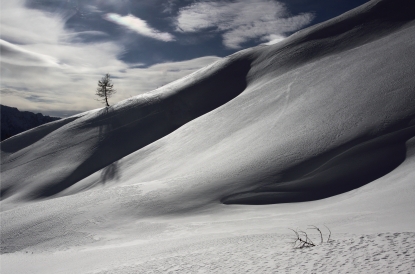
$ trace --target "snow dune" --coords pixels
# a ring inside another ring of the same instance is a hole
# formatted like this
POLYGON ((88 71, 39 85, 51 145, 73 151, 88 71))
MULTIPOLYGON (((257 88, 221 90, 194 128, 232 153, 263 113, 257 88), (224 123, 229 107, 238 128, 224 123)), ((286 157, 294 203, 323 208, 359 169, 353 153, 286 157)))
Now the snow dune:
MULTIPOLYGON (((240 256, 252 263, 248 254, 267 252, 251 269, 255 272, 271 271, 277 266, 270 260, 274 251, 263 244, 263 237, 276 238, 276 252, 285 258, 287 268, 298 255, 286 242, 277 239, 288 236, 286 228, 326 223, 341 238, 336 244, 312 249, 318 255, 325 253, 340 260, 339 250, 361 249, 364 242, 351 247, 345 239, 382 232, 399 232, 384 235, 377 240, 399 250, 396 254, 405 254, 406 242, 413 241, 413 232, 415 220, 411 213, 415 210, 415 156, 415 5, 409 0, 376 0, 329 21, 298 32, 280 43, 248 49, 229 56, 184 78, 153 91, 121 102, 107 109, 97 109, 33 129, 1 143, 2 233, 1 242, 4 262, 9 273, 20 273, 31 267, 31 273, 54 273, 57 268, 68 273, 125 273, 146 271, 227 272, 220 262, 217 269, 193 269, 187 256, 201 257, 184 244, 197 245, 205 240, 206 252, 222 250, 234 262, 240 256), (231 253, 241 236, 246 236, 252 251, 231 253), (57 262, 46 263, 52 251, 57 262), (148 261, 150 253, 156 261, 148 261), (18 265, 23 260, 31 263, 18 265)), ((221 258, 203 255, 205 265, 212 265, 221 258)), ((338 265, 334 263, 318 270, 332 272, 338 265)), ((363 252, 377 252, 368 240, 363 252)), ((404 260, 395 270, 414 267, 404 260)), ((386 247, 382 252, 389 258, 394 258, 386 247)), ((358 267, 349 262, 344 267, 358 267)), ((395 262, 384 259, 389 266, 395 262)))

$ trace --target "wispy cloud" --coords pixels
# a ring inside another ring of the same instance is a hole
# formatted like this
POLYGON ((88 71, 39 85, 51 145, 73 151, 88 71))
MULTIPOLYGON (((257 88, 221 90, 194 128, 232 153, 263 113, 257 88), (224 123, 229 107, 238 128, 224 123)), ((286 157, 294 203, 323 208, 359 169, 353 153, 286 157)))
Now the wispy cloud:
POLYGON ((167 42, 175 40, 174 36, 169 33, 159 31, 149 26, 146 21, 145 21, 130 14, 126 16, 122 16, 118 14, 114 13, 108 13, 103 17, 107 20, 117 24, 125 27, 140 34, 141 35, 149 37, 155 39, 167 42))
POLYGON ((56 58, 47 55, 29 51, 19 46, 0 39, 0 49, 2 56, 1 62, 17 65, 30 66, 58 66, 56 58))
POLYGON ((177 4, 178 0, 166 0, 162 5, 163 9, 162 13, 167 13, 171 14, 175 8, 176 4, 177 4))
POLYGON ((295 16, 290 16, 287 10, 283 4, 274 1, 264 0, 237 0, 232 2, 226 1, 210 1, 198 2, 181 9, 175 22, 177 31, 188 32, 197 32, 211 28, 212 30, 222 32, 223 42, 226 47, 233 49, 241 48, 241 44, 252 39, 257 39, 264 40, 273 36, 283 37, 285 33, 294 31, 310 23, 314 16, 308 13, 295 16))

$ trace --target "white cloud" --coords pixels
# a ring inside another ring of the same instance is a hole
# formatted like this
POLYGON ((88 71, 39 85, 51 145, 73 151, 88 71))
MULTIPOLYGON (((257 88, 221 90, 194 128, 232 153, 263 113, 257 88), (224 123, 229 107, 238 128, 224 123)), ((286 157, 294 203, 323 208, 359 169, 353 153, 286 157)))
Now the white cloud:
POLYGON ((149 37, 155 39, 167 42, 175 40, 173 35, 169 34, 171 33, 162 32, 150 27, 147 22, 130 14, 131 15, 124 16, 114 13, 109 13, 104 16, 105 19, 112 22, 125 27, 138 33, 141 35, 149 37))
POLYGON ((57 43, 60 37, 61 32, 64 27, 64 21, 59 17, 53 14, 25 8, 25 0, 14 0, 12 1, 1 1, 1 16, 0 18, 1 38, 10 42, 19 44, 36 43, 45 43, 50 44, 57 43))
MULTIPOLYGON (((95 91, 98 80, 107 72, 114 76, 113 82, 118 91, 110 101, 112 103, 152 90, 184 76, 217 60, 219 57, 205 57, 183 62, 174 62, 159 64, 146 68, 139 64, 127 64, 118 59, 125 49, 115 42, 82 43, 77 41, 82 39, 74 39, 78 34, 65 29, 63 19, 40 11, 26 8, 23 1, 7 1, 2 7, 1 28, 2 32, 0 70, 1 68, 1 103, 24 110, 28 110, 56 115, 65 113, 72 114, 96 108, 103 106, 96 100, 95 91), (10 14, 13 16, 2 16, 10 14)), ((103 35, 99 32, 88 33, 82 32, 81 35, 103 35)))
POLYGON ((297 30, 302 27, 311 22, 313 14, 301 14, 296 16, 290 17, 284 5, 274 1, 264 0, 237 0, 232 2, 224 1, 208 1, 196 3, 181 9, 176 20, 176 25, 177 31, 190 32, 198 32, 205 29, 212 28, 217 31, 223 32, 223 42, 226 47, 234 49, 240 48, 242 43, 257 38, 263 40, 272 35, 277 35, 281 37, 286 33, 297 30))
POLYGON ((93 5, 85 5, 84 7, 88 12, 93 13, 102 13, 102 9, 101 11, 97 6, 93 5))
POLYGON ((267 45, 272 45, 280 42, 285 39, 285 37, 278 35, 271 34, 271 35, 265 36, 261 39, 268 42, 262 44, 267 45))
POLYGON ((0 52, 2 53, 2 57, 1 62, 17 65, 30 66, 58 66, 57 59, 47 55, 41 54, 27 50, 19 46, 0 39, 0 52))

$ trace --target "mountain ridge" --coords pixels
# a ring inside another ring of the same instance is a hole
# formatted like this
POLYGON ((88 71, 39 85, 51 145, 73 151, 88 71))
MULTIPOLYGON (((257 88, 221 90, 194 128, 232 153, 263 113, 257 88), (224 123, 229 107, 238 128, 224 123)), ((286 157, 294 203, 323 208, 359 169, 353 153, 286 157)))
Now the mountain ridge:
POLYGON ((27 111, 20 111, 16 108, 3 105, 0 105, 1 115, 1 141, 5 141, 4 140, 20 133, 44 124, 61 119, 62 118, 56 117, 52 117, 39 113, 35 113, 27 111))

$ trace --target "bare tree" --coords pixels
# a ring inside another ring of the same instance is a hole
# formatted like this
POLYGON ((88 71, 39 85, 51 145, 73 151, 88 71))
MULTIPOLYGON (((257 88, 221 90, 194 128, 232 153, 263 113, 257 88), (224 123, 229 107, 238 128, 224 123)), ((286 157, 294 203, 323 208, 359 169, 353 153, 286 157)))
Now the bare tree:
POLYGON ((114 94, 116 93, 116 91, 113 87, 112 81, 108 72, 102 79, 98 81, 98 87, 96 91, 96 95, 101 98, 97 100, 99 100, 105 103, 107 108, 109 106, 108 99, 110 97, 114 94))

